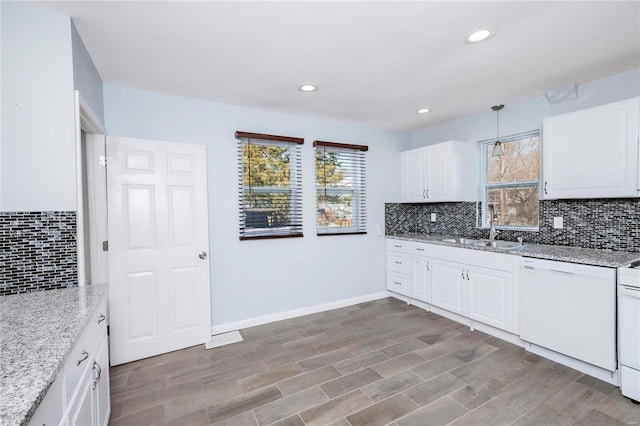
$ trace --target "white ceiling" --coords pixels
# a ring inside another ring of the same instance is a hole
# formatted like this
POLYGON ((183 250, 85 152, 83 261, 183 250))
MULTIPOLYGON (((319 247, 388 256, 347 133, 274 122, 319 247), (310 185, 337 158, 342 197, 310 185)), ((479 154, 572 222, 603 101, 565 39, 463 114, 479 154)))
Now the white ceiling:
POLYGON ((407 130, 422 128, 490 110, 490 106, 499 103, 509 104, 545 94, 547 90, 575 83, 586 82, 640 66, 640 1, 539 1, 517 2, 398 1, 254 2, 55 2, 31 4, 73 17, 78 30, 104 82, 158 92, 259 108, 330 117, 378 127, 407 130), (488 25, 497 27, 496 37, 473 46, 462 42, 463 37, 474 28, 488 25), (296 87, 309 82, 320 86, 316 93, 300 93, 296 87), (433 111, 419 116, 414 110, 425 105, 433 111))

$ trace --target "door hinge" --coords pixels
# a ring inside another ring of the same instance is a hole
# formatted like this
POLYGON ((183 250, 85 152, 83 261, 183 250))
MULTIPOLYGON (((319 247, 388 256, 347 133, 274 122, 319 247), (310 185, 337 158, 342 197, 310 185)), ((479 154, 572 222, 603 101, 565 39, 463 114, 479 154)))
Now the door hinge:
POLYGON ((107 251, 109 250, 109 245, 108 241, 103 241, 102 244, 102 250, 106 252, 107 251))
POLYGON ((100 155, 99 158, 99 165, 102 166, 106 166, 107 164, 107 157, 103 155, 100 155))

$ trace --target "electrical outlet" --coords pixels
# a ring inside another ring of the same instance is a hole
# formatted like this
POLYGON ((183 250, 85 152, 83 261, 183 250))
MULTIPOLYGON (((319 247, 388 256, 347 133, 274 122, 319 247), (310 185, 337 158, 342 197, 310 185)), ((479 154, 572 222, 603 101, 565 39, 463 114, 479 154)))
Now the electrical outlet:
POLYGON ((437 217, 436 213, 431 213, 431 222, 436 222, 436 217, 437 217))
POLYGON ((554 217, 554 220, 553 225, 554 229, 563 229, 564 225, 563 224, 563 217, 561 216, 559 217, 554 217))

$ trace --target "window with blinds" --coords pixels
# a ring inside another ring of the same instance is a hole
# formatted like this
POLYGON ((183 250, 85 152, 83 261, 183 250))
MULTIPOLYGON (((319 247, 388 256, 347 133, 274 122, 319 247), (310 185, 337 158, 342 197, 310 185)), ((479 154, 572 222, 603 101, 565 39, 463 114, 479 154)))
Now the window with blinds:
POLYGON ((332 142, 314 141, 315 152, 316 196, 317 210, 316 223, 317 235, 360 234, 366 234, 366 188, 365 171, 367 146, 346 144, 332 142))
POLYGON ((275 238, 302 237, 302 193, 301 148, 304 140, 300 138, 259 134, 238 131, 235 136, 238 141, 239 198, 239 228, 241 240, 275 238))

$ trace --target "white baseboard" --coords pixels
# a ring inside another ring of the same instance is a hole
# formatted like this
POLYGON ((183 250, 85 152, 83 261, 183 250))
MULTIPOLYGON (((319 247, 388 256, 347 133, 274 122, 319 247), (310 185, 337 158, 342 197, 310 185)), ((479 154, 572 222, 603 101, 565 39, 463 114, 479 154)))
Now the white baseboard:
POLYGON ((392 295, 390 292, 385 291, 353 298, 340 300, 323 304, 258 317, 251 318, 235 322, 226 323, 217 325, 213 325, 211 331, 212 335, 219 334, 278 321, 321 312, 340 308, 379 299, 388 297, 392 295))

